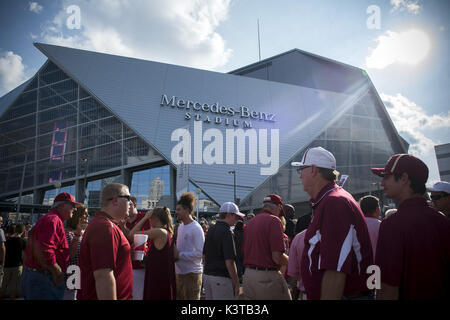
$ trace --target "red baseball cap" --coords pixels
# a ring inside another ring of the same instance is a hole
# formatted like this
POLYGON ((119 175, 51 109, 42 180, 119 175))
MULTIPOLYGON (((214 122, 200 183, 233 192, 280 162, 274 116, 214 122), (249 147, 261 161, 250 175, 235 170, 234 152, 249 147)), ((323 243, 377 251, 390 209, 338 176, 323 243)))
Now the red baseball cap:
POLYGON ((286 216, 284 211, 282 199, 281 197, 275 194, 270 194, 265 197, 264 198, 263 203, 272 203, 276 205, 281 205, 281 216, 286 216))
POLYGON ((55 202, 64 202, 64 201, 73 203, 74 205, 79 206, 83 204, 76 202, 74 196, 69 193, 64 193, 66 192, 58 194, 55 198, 54 201, 55 202))
POLYGON ((428 179, 429 170, 425 163, 419 159, 411 155, 407 154, 396 154, 391 157, 384 168, 371 168, 372 172, 376 175, 383 177, 384 175, 395 174, 400 174, 407 173, 409 177, 415 180, 425 183, 428 179))

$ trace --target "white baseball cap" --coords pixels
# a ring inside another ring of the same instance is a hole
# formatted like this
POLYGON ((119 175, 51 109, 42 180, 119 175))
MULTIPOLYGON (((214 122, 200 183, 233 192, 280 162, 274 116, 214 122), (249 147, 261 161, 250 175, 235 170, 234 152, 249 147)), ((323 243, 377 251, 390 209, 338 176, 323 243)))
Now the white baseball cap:
POLYGON ((222 204, 219 211, 223 213, 232 213, 237 215, 240 217, 245 217, 245 215, 243 213, 239 212, 239 208, 238 207, 235 203, 231 202, 226 202, 222 204))
POLYGON ((433 192, 446 192, 444 193, 450 194, 450 183, 448 182, 438 182, 434 184, 432 188, 428 188, 428 191, 433 192))
POLYGON ((336 170, 336 160, 332 153, 325 149, 321 147, 315 147, 307 149, 302 158, 301 162, 292 162, 291 165, 297 167, 304 167, 314 165, 318 167, 327 169, 331 169, 336 170))

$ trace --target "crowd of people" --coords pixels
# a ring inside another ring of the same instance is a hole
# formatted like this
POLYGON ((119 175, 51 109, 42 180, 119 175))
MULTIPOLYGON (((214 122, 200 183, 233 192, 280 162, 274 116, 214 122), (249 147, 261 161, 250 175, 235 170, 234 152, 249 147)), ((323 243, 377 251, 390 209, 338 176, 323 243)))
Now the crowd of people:
POLYGON ((299 300, 444 299, 450 297, 450 182, 439 182, 427 191, 428 168, 420 159, 408 154, 394 154, 383 168, 372 168, 373 174, 379 176, 386 197, 396 201, 399 207, 386 213, 382 220, 379 198, 371 195, 364 196, 357 202, 352 195, 336 183, 338 174, 334 155, 321 147, 307 149, 299 162, 293 162, 305 191, 310 197, 311 214, 303 215, 294 223, 295 207, 285 203, 278 194, 270 194, 261 199, 261 212, 244 215, 234 202, 222 203, 216 221, 196 220, 194 215, 195 197, 193 193, 183 193, 176 203, 175 222, 168 207, 158 207, 146 213, 137 211, 137 202, 126 185, 113 183, 104 187, 101 194, 101 209, 89 220, 88 209, 68 193, 61 193, 55 199, 51 211, 40 219, 26 235, 23 224, 8 228, 6 237, 0 228, 0 297, 16 298, 21 295, 27 300, 200 300, 230 300, 237 299, 260 300, 299 300), (134 236, 147 235, 144 260, 134 260, 134 236), (68 266, 76 266, 79 271, 79 286, 69 286, 68 266), (378 280, 371 280, 369 268, 374 265, 379 268, 378 280), (431 192, 431 201, 427 201, 427 192, 431 192))

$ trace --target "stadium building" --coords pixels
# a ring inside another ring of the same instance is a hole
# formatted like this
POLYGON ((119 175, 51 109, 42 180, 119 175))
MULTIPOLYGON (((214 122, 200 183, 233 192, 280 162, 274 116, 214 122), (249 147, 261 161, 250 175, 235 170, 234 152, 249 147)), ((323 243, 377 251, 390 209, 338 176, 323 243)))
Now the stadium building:
POLYGON ((289 162, 299 159, 308 147, 321 146, 331 151, 336 156, 338 172, 348 177, 344 187, 357 198, 364 194, 380 192, 379 179, 371 173, 370 168, 383 166, 392 154, 408 152, 408 143, 399 136, 373 84, 364 70, 296 49, 269 58, 228 73, 221 73, 162 63, 36 43, 35 45, 48 59, 33 77, 0 99, 0 201, 2 214, 11 212, 33 214, 33 220, 51 204, 56 194, 65 191, 73 194, 92 209, 99 208, 100 191, 106 183, 123 182, 138 199, 138 207, 143 209, 166 205, 174 211, 177 194, 184 190, 198 192, 201 213, 217 213, 217 205, 236 198, 242 210, 249 212, 260 208, 263 197, 269 193, 279 193, 285 202, 297 206, 297 216, 308 213, 308 196, 304 191, 298 175, 289 162))

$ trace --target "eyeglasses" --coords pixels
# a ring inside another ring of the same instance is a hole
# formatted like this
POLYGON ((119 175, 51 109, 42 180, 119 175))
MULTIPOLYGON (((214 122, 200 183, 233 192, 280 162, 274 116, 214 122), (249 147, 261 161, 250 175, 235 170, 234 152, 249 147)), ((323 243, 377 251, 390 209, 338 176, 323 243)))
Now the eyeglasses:
MULTIPOLYGON (((128 202, 132 201, 131 196, 132 195, 119 195, 115 197, 119 198, 126 198, 128 202)), ((107 200, 110 200, 114 199, 114 197, 109 199, 107 200)))
POLYGON ((436 195, 431 195, 430 198, 435 201, 448 196, 448 194, 434 194, 436 195))
POLYGON ((307 168, 312 167, 310 166, 303 166, 305 167, 300 167, 296 169, 297 173, 299 173, 300 174, 302 170, 306 169, 307 168))

